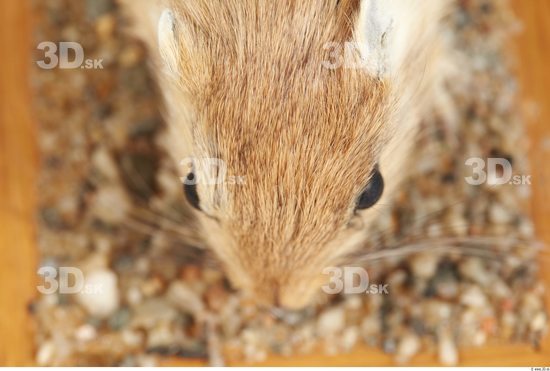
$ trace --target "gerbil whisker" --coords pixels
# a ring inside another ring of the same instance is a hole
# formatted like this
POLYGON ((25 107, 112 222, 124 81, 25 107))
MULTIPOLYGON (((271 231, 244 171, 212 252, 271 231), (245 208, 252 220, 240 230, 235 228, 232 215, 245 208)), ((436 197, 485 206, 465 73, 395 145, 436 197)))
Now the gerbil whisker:
POLYGON ((143 219, 151 224, 145 224, 152 228, 151 225, 152 224, 157 228, 152 231, 159 231, 172 233, 173 235, 178 236, 181 241, 189 243, 196 245, 200 245, 200 239, 197 238, 191 230, 185 229, 181 227, 174 222, 165 217, 155 214, 146 209, 144 210, 138 210, 136 214, 136 210, 132 210, 131 213, 132 217, 129 219, 139 222, 143 224, 143 219))
POLYGON ((486 236, 466 236, 464 237, 441 237, 415 241, 405 244, 399 244, 387 246, 379 246, 371 251, 356 254, 349 257, 356 263, 364 263, 387 258, 392 258, 405 256, 416 253, 428 251, 436 253, 449 254, 474 255, 480 257, 499 260, 512 248, 516 246, 523 246, 527 243, 541 251, 545 247, 542 243, 514 237, 486 236))
POLYGON ((128 217, 123 220, 121 224, 143 234, 154 235, 160 233, 174 240, 181 242, 192 242, 192 239, 190 235, 178 232, 171 230, 164 230, 161 226, 154 224, 150 224, 138 218, 134 217, 128 217))

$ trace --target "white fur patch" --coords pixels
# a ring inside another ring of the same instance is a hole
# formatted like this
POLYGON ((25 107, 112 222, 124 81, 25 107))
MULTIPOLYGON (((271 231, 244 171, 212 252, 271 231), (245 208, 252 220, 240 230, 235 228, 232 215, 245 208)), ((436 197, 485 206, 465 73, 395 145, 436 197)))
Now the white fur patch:
POLYGON ((393 24, 393 19, 390 14, 380 9, 380 2, 376 0, 363 0, 361 4, 361 8, 359 20, 359 28, 358 32, 359 38, 359 48, 363 58, 366 62, 366 66, 371 73, 377 76, 385 75, 388 69, 387 40, 393 24))
POLYGON ((407 51, 415 41, 416 28, 421 18, 420 13, 426 3, 410 0, 362 0, 356 33, 362 58, 363 58, 370 73, 379 77, 384 77, 397 71, 403 62, 403 58, 407 51))
POLYGON ((164 9, 159 19, 157 31, 158 33, 158 43, 160 55, 169 73, 173 74, 177 74, 178 70, 177 56, 176 31, 176 20, 173 12, 169 9, 164 9))

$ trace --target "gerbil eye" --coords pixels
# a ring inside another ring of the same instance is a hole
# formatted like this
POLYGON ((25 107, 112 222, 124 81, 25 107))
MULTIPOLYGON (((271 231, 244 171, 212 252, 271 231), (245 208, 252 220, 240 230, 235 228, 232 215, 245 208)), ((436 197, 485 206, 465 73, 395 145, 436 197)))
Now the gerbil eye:
POLYGON ((361 194, 357 202, 356 209, 360 210, 369 208, 373 206, 380 198, 383 192, 384 187, 384 183, 383 178, 377 166, 376 166, 371 175, 370 180, 368 184, 361 194))
POLYGON ((191 205, 198 210, 201 210, 200 203, 197 191, 196 184, 195 174, 192 172, 187 175, 183 185, 186 198, 191 205))

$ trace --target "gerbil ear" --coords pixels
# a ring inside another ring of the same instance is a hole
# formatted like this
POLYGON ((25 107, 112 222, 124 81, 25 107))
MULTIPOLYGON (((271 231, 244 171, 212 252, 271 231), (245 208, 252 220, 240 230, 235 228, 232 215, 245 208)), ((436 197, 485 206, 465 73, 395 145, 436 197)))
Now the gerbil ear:
POLYGON ((418 8, 422 8, 422 2, 417 2, 413 0, 361 0, 359 15, 355 29, 355 37, 364 65, 371 74, 379 78, 383 78, 396 73, 404 61, 411 43, 415 43, 414 17, 418 15, 418 8))
POLYGON ((162 12, 158 22, 157 32, 158 36, 158 43, 159 53, 169 74, 178 74, 178 45, 176 41, 176 19, 172 10, 170 9, 164 9, 162 12))

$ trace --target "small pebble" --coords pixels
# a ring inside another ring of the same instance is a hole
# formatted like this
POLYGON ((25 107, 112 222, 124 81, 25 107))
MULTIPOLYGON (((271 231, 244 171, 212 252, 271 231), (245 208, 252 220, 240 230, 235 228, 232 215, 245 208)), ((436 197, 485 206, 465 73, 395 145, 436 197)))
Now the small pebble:
POLYGON ((143 334, 137 331, 132 330, 128 329, 124 329, 121 333, 122 337, 123 340, 126 345, 132 348, 136 348, 137 347, 143 342, 144 338, 143 334))
POLYGON ((341 339, 341 345, 344 352, 347 352, 351 351, 356 344, 358 340, 359 336, 359 330, 357 327, 353 326, 351 327, 347 327, 343 332, 341 339))
POLYGON ((498 203, 494 203, 490 208, 489 216, 492 223, 497 224, 509 224, 513 219, 513 215, 504 206, 498 203))
POLYGON ((529 324, 532 331, 540 331, 544 330, 546 326, 547 318, 546 314, 543 312, 538 312, 534 317, 529 324))
POLYGON ((444 332, 438 339, 438 354, 439 360, 443 366, 456 366, 458 362, 458 354, 456 346, 452 339, 448 334, 444 332))
POLYGON ((36 357, 37 364, 40 366, 45 366, 52 365, 53 358, 55 353, 55 346, 53 342, 54 341, 49 340, 44 342, 43 342, 39 349, 38 349, 36 357))
POLYGON ((441 281, 436 281, 436 288, 437 294, 441 297, 445 299, 452 299, 456 297, 458 295, 459 291, 459 286, 457 281, 452 279, 441 281))
POLYGON ((340 331, 344 328, 345 322, 344 309, 339 307, 334 307, 326 310, 321 313, 317 321, 317 332, 321 337, 325 337, 330 336, 340 331))
POLYGON ((409 361, 413 356, 417 354, 420 349, 421 345, 419 338, 415 335, 411 333, 408 333, 402 337, 399 342, 396 353, 396 359, 398 363, 405 363, 409 361))
POLYGON ((80 304, 93 316, 104 318, 115 312, 119 305, 118 278, 111 270, 97 270, 85 274, 85 285, 82 291, 78 293, 77 298, 80 304))
POLYGON ((473 281, 478 283, 482 286, 487 286, 491 282, 491 278, 488 273, 488 269, 484 266, 483 262, 478 258, 469 258, 460 264, 459 269, 461 274, 465 277, 473 281))
POLYGON ((137 305, 142 301, 143 297, 143 296, 139 288, 135 287, 130 287, 127 292, 126 297, 126 299, 131 306, 133 306, 137 305))
POLYGON ((392 354, 396 352, 396 349, 397 347, 395 339, 391 338, 388 338, 384 340, 383 345, 383 349, 385 353, 392 354))
POLYGON ((487 332, 480 330, 475 333, 472 340, 472 344, 475 346, 479 347, 485 344, 487 339, 487 332))
POLYGON ((204 311, 204 304, 200 296, 198 295, 192 290, 184 283, 179 281, 177 281, 172 283, 168 289, 167 296, 171 302, 181 310, 187 313, 196 315, 204 311))
POLYGON ((75 338, 80 341, 88 341, 92 340, 97 337, 97 332, 94 326, 93 326, 89 324, 85 324, 76 329, 75 334, 75 338))
POLYGON ((411 261, 411 267, 415 276, 426 279, 431 278, 435 274, 439 260, 437 254, 429 253, 425 253, 414 256, 411 261))
POLYGON ((95 215, 101 220, 110 224, 116 224, 125 220, 131 208, 131 203, 127 194, 121 186, 106 186, 100 189, 99 189, 95 196, 94 204, 92 206, 95 215))
POLYGON ((173 321, 180 316, 177 311, 167 300, 160 298, 152 298, 144 301, 135 308, 130 323, 130 328, 140 328, 153 329, 160 321, 173 321))
POLYGON ((129 321, 131 317, 131 314, 128 308, 124 307, 118 310, 110 317, 108 322, 110 327, 114 330, 119 330, 125 327, 126 325, 129 321))
POLYGON ((472 307, 483 307, 487 305, 487 301, 486 297, 480 288, 476 286, 470 286, 461 293, 460 298, 460 302, 465 305, 472 307))
POLYGON ((361 335, 366 338, 371 337, 379 333, 381 325, 381 324, 378 318, 374 316, 369 316, 364 318, 361 324, 361 335))
POLYGON ((111 180, 117 180, 119 175, 117 166, 115 161, 113 157, 106 147, 100 146, 93 152, 91 156, 91 160, 92 164, 97 171, 108 179, 111 180))

